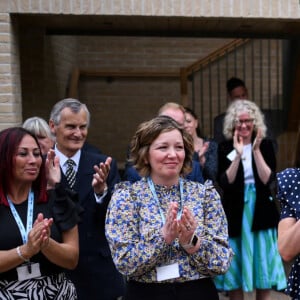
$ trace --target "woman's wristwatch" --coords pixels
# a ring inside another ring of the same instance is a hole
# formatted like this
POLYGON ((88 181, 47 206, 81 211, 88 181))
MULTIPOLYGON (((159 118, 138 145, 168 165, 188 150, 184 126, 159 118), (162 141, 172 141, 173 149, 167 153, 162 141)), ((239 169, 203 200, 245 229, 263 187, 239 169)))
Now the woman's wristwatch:
POLYGON ((192 248, 196 246, 199 238, 198 237, 195 233, 194 233, 188 244, 181 245, 183 249, 184 248, 186 250, 192 248))

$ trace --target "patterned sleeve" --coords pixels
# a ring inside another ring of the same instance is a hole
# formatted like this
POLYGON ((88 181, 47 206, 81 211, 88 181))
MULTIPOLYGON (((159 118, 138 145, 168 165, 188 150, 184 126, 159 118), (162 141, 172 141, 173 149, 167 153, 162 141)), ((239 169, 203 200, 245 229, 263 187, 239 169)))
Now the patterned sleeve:
POLYGON ((200 273, 212 276, 225 273, 228 269, 232 260, 233 252, 229 245, 227 225, 227 220, 220 200, 220 196, 212 186, 206 186, 203 208, 204 218, 203 231, 200 235, 200 242, 201 242, 199 251, 192 255, 194 265, 198 267, 200 273))
POLYGON ((288 168, 283 171, 277 174, 278 188, 277 198, 280 202, 280 219, 286 218, 288 217, 297 218, 297 208, 299 201, 300 195, 299 197, 300 183, 300 169, 288 168))
POLYGON ((109 205, 106 218, 106 224, 105 228, 106 232, 106 236, 109 244, 114 262, 118 270, 124 275, 140 276, 155 267, 160 256, 166 256, 165 252, 167 248, 164 239, 160 233, 160 229, 156 226, 150 227, 146 234, 141 235, 139 228, 139 211, 135 200, 136 197, 132 191, 129 182, 122 182, 116 186, 116 188, 109 205))

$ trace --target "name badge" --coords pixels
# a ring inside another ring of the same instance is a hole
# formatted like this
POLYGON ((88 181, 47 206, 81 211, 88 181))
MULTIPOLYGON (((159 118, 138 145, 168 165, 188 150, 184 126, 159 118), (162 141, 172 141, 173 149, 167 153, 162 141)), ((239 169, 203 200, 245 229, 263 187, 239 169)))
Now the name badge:
POLYGON ((179 271, 179 267, 178 263, 173 263, 171 264, 159 267, 156 267, 157 275, 157 281, 161 281, 180 277, 179 271))
POLYGON ((41 275, 39 263, 30 263, 26 264, 20 266, 16 268, 18 276, 18 281, 21 281, 33 278, 40 277, 41 275))
POLYGON ((231 161, 233 161, 235 158, 237 154, 236 150, 234 148, 227 156, 227 158, 231 161))

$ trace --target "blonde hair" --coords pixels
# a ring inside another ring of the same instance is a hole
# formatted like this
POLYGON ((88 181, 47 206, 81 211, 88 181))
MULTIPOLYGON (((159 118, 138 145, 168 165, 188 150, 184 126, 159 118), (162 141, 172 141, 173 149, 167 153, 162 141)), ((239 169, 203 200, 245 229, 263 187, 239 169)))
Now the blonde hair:
POLYGON ((39 117, 35 117, 37 116, 33 117, 32 117, 25 120, 22 126, 22 127, 26 129, 36 136, 41 136, 51 138, 49 139, 54 140, 54 138, 49 127, 49 126, 45 120, 39 117))
POLYGON ((224 136, 228 139, 232 139, 235 127, 235 122, 238 118, 240 114, 244 113, 248 113, 253 120, 254 128, 254 133, 260 128, 263 139, 266 135, 267 127, 266 127, 263 114, 260 109, 253 101, 247 100, 234 100, 229 106, 226 112, 225 119, 224 117, 223 132, 224 136))
POLYGON ((161 115, 163 115, 166 110, 171 108, 172 109, 176 109, 181 110, 184 114, 185 112, 185 108, 181 105, 175 102, 168 102, 166 103, 160 107, 160 108, 158 112, 158 116, 161 115))

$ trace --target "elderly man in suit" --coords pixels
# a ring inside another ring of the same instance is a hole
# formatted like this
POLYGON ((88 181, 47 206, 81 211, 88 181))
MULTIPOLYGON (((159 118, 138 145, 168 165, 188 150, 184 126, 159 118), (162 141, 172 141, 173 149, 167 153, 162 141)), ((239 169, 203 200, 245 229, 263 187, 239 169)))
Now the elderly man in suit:
POLYGON ((81 224, 79 224, 79 242, 80 256, 77 268, 68 274, 75 284, 79 300, 90 300, 95 299, 108 300, 117 299, 123 295, 124 284, 122 276, 115 268, 105 236, 104 231, 106 210, 115 184, 120 181, 120 178, 115 160, 102 154, 98 154, 85 151, 82 148, 85 142, 87 136, 90 119, 90 114, 85 104, 75 99, 69 98, 60 101, 54 105, 50 115, 49 125, 52 133, 56 137, 55 152, 60 159, 60 164, 62 172, 62 184, 78 193, 80 205, 84 208, 83 219, 81 224))

